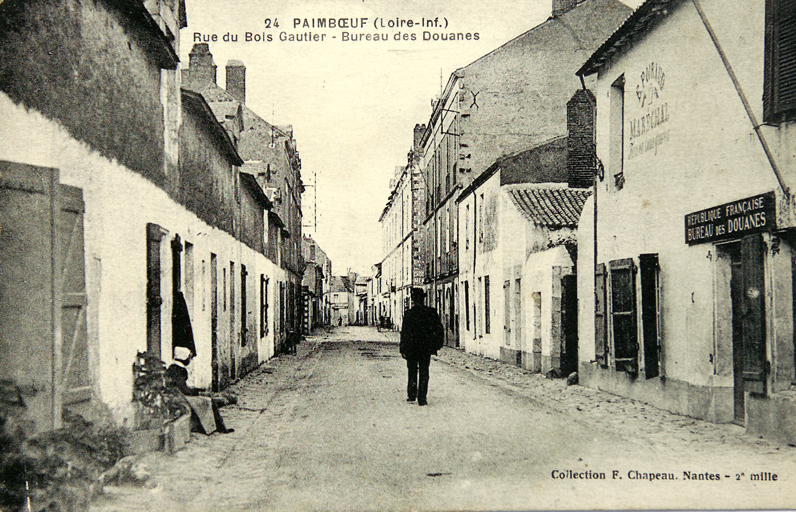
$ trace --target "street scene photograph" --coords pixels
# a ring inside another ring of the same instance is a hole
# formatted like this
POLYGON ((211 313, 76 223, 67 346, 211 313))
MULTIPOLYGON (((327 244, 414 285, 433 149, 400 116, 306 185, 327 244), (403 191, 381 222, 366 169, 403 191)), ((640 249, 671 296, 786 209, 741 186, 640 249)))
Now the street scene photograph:
POLYGON ((796 503, 796 0, 437 0, 0 0, 0 512, 288 511, 793 510, 796 503))

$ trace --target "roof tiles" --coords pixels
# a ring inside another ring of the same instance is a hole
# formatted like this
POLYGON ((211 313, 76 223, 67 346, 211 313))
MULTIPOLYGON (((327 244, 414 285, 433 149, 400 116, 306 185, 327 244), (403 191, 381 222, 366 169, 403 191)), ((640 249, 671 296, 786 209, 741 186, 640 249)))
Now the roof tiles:
POLYGON ((521 213, 529 220, 538 225, 553 228, 577 226, 584 203, 591 193, 589 189, 576 189, 560 187, 538 186, 529 185, 521 187, 512 187, 508 189, 509 197, 521 213))

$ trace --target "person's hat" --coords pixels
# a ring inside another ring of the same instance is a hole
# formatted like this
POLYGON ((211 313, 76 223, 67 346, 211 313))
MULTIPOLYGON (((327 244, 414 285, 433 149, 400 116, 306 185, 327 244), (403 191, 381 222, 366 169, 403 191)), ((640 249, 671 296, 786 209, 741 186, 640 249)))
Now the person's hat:
POLYGON ((411 293, 411 295, 412 301, 417 302, 422 301, 424 300, 426 296, 426 292, 421 288, 412 288, 411 293))
POLYGON ((174 359, 180 361, 185 361, 189 360, 192 356, 191 351, 186 347, 181 347, 177 346, 179 347, 174 347, 174 359))

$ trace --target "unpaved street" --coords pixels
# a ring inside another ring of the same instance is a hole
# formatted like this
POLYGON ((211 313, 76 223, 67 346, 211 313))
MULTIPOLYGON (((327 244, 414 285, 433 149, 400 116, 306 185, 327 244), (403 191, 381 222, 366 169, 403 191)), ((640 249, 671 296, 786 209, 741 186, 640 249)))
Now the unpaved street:
POLYGON ((745 438, 740 427, 705 423, 665 413, 632 401, 529 374, 520 370, 446 348, 432 362, 428 407, 405 402, 405 368, 393 336, 353 326, 312 337, 299 346, 298 354, 278 357, 233 387, 240 403, 222 409, 232 435, 192 436, 191 444, 175 455, 152 453, 141 458, 153 474, 149 487, 109 487, 95 503, 94 510, 495 510, 554 508, 787 508, 796 503, 796 448, 745 438), (777 474, 777 481, 750 481, 751 474, 777 474), (689 471, 697 480, 683 479, 689 471))

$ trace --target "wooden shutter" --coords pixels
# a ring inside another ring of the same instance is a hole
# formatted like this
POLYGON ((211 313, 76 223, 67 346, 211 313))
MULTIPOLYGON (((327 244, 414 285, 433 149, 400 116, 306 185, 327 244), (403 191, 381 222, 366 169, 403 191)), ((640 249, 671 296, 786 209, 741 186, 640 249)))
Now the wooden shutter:
POLYGON ((267 312, 266 285, 266 280, 265 276, 261 273, 260 288, 260 337, 263 338, 266 336, 267 330, 267 312))
POLYGON ((796 117, 796 3, 792 0, 766 0, 765 29, 764 84, 764 121, 779 122, 796 117))
POLYGON ((484 309, 485 333, 490 333, 491 331, 490 290, 490 283, 489 276, 484 276, 484 309))
POLYGON ((503 285, 504 299, 504 346, 511 346, 511 304, 510 281, 506 280, 503 285))
POLYGON ((87 297, 85 283, 84 239, 83 222, 84 204, 81 190, 70 186, 60 185, 61 210, 56 222, 60 240, 58 251, 60 277, 62 285, 62 315, 61 319, 62 331, 62 367, 60 387, 62 391, 62 406, 73 406, 78 403, 88 401, 91 397, 89 374, 88 343, 86 327, 86 315, 87 297))
POLYGON ((766 375, 766 349, 764 268, 765 244, 760 234, 756 234, 745 237, 741 240, 741 263, 744 280, 743 296, 742 327, 743 351, 743 367, 744 389, 751 392, 760 393, 765 393, 766 375))
POLYGON ((614 362, 618 371, 638 372, 638 350, 636 308, 636 294, 635 283, 636 267, 631 259, 623 259, 610 262, 611 278, 611 314, 613 329, 614 362))
POLYGON ((147 352, 161 358, 161 307, 163 300, 161 294, 161 241, 167 232, 157 224, 148 223, 147 229, 147 352))
POLYGON ((639 256, 640 268, 641 302, 643 344, 645 368, 645 375, 647 379, 657 377, 660 373, 659 368, 660 352, 659 317, 659 263, 657 254, 643 254, 639 256))
POLYGON ((248 307, 247 302, 247 289, 246 282, 248 273, 245 265, 241 264, 241 335, 240 333, 241 341, 241 346, 246 346, 248 339, 247 310, 248 307))
POLYGON ((606 296, 606 265, 601 263, 596 265, 595 272, 595 356, 597 361, 602 365, 607 366, 607 335, 606 296))

